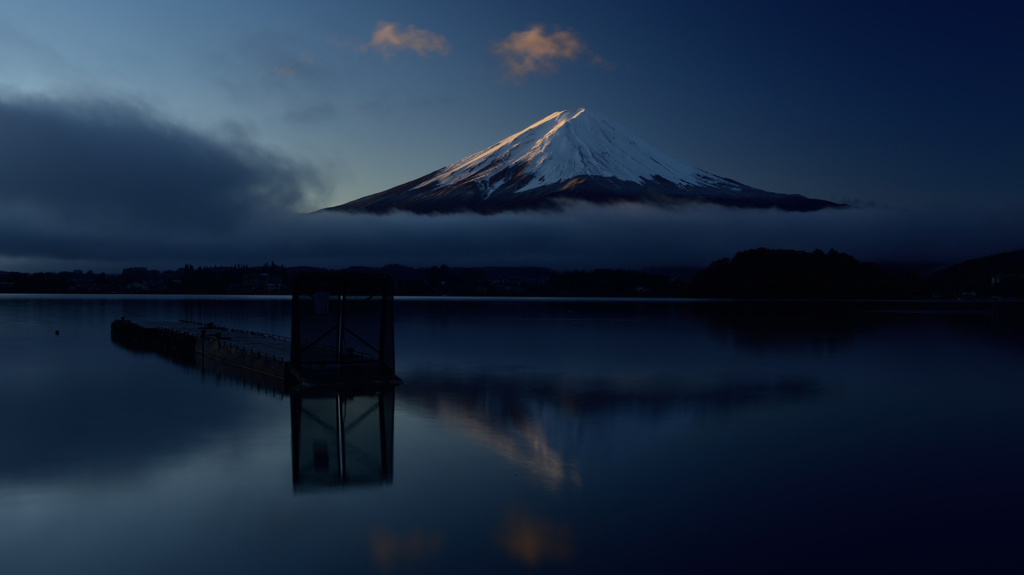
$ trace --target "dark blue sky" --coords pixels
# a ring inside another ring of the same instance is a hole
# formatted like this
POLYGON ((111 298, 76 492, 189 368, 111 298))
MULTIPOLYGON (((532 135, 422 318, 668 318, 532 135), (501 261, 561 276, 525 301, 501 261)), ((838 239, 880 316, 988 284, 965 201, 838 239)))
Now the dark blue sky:
MULTIPOLYGON (((62 174, 75 146, 37 146, 14 177, 0 166, 0 193, 10 219, 15 209, 38 215, 80 196, 100 198, 89 204, 95 213, 123 212, 129 203, 157 221, 173 196, 215 198, 211 210, 242 200, 292 211, 317 210, 401 184, 482 149, 554 111, 584 107, 599 111, 685 162, 762 189, 897 210, 935 223, 968 207, 977 221, 994 212, 1023 214, 1024 100, 1024 7, 1020 2, 930 3, 711 2, 667 4, 662 2, 378 2, 370 3, 177 0, 173 2, 9 0, 0 7, 0 104, 4 109, 0 147, 20 148, 8 124, 39 133, 21 120, 46 116, 51 141, 68 132, 94 132, 110 153, 95 161, 109 170, 133 173, 116 181, 50 175, 46 189, 25 184, 25 165, 49 165, 62 174), (178 169, 197 174, 181 191, 138 183, 178 169), (224 175, 188 163, 212 149, 231 157, 224 175), (182 151, 130 162, 120 150, 162 149, 178 143, 182 151)), ((67 253, 0 244, 0 269, 35 262, 66 259, 67 253)), ((42 216, 37 226, 68 227, 69 221, 42 216)))

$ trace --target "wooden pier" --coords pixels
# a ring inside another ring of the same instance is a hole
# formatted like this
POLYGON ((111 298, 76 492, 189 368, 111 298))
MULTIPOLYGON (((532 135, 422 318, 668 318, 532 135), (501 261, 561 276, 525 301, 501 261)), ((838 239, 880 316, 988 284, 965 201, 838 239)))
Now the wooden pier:
POLYGON ((402 382, 394 373, 394 315, 391 277, 372 274, 302 274, 293 278, 291 338, 188 320, 137 322, 123 317, 111 323, 111 339, 124 347, 140 351, 151 351, 185 364, 204 363, 208 360, 283 381, 284 388, 330 385, 361 386, 394 385, 402 382))
POLYGON ((211 323, 204 324, 182 320, 175 322, 137 322, 122 318, 111 323, 111 336, 114 341, 128 348, 143 351, 153 351, 170 358, 182 360, 187 363, 189 358, 212 358, 246 369, 283 379, 285 375, 290 347, 290 339, 282 337, 233 329, 211 323))
POLYGON ((299 369, 290 362, 292 339, 287 337, 183 320, 176 322, 159 321, 137 322, 122 318, 111 323, 111 339, 124 347, 138 351, 150 351, 181 363, 203 367, 205 360, 213 360, 212 368, 230 366, 279 380, 284 387, 345 383, 354 385, 397 384, 402 382, 392 371, 377 369, 377 361, 372 357, 353 353, 339 354, 334 350, 325 346, 310 346, 305 349, 305 357, 318 357, 321 361, 314 367, 309 366, 299 369))

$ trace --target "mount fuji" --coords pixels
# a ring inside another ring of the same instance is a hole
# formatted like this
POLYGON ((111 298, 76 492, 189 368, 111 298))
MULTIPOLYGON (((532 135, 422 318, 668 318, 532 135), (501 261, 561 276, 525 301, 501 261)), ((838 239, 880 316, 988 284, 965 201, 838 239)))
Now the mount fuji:
POLYGON ((789 211, 811 211, 844 205, 794 194, 777 194, 754 188, 701 170, 666 154, 630 131, 595 112, 580 110, 554 113, 488 148, 405 184, 324 210, 335 211, 383 213, 394 210, 422 213, 450 213, 468 211, 489 214, 512 210, 558 209, 568 201, 582 201, 602 204, 628 202, 669 206, 688 203, 708 203, 747 208, 776 208, 789 211))

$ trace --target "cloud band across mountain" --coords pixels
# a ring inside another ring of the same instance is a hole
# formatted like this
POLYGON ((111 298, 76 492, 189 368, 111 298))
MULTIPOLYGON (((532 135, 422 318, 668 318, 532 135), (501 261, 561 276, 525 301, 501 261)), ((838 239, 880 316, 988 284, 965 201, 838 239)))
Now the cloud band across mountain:
POLYGON ((201 265, 259 264, 271 260, 289 265, 307 265, 334 268, 397 263, 415 266, 447 265, 454 266, 535 265, 558 269, 637 268, 652 266, 705 266, 713 261, 755 247, 810 250, 835 248, 865 261, 927 262, 950 263, 1024 247, 1024 231, 1011 211, 974 209, 955 213, 918 213, 879 209, 824 210, 810 213, 736 209, 710 205, 679 210, 640 205, 602 206, 578 203, 561 212, 504 213, 490 216, 469 213, 435 216, 400 213, 385 215, 335 213, 305 214, 262 212, 230 223, 229 229, 209 221, 199 228, 180 221, 154 227, 90 219, 62 219, 62 226, 41 225, 38 213, 24 215, 15 210, 0 211, 0 270, 28 271, 82 269, 115 272, 125 267, 142 265, 157 269, 175 269, 186 263, 201 265))

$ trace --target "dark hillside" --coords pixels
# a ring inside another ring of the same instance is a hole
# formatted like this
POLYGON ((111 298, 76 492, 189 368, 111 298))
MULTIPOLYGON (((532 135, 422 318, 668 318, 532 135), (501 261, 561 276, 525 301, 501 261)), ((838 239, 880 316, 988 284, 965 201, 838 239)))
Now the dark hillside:
POLYGON ((953 297, 972 292, 978 296, 1024 297, 1024 250, 1019 250, 966 261, 935 272, 927 278, 927 284, 931 289, 940 292, 943 297, 953 297))
POLYGON ((760 248, 737 253, 732 259, 720 260, 694 275, 686 293, 688 297, 732 298, 853 299, 901 299, 922 297, 925 292, 922 280, 915 274, 891 275, 875 264, 858 261, 850 255, 832 250, 826 253, 818 249, 812 252, 760 248))

